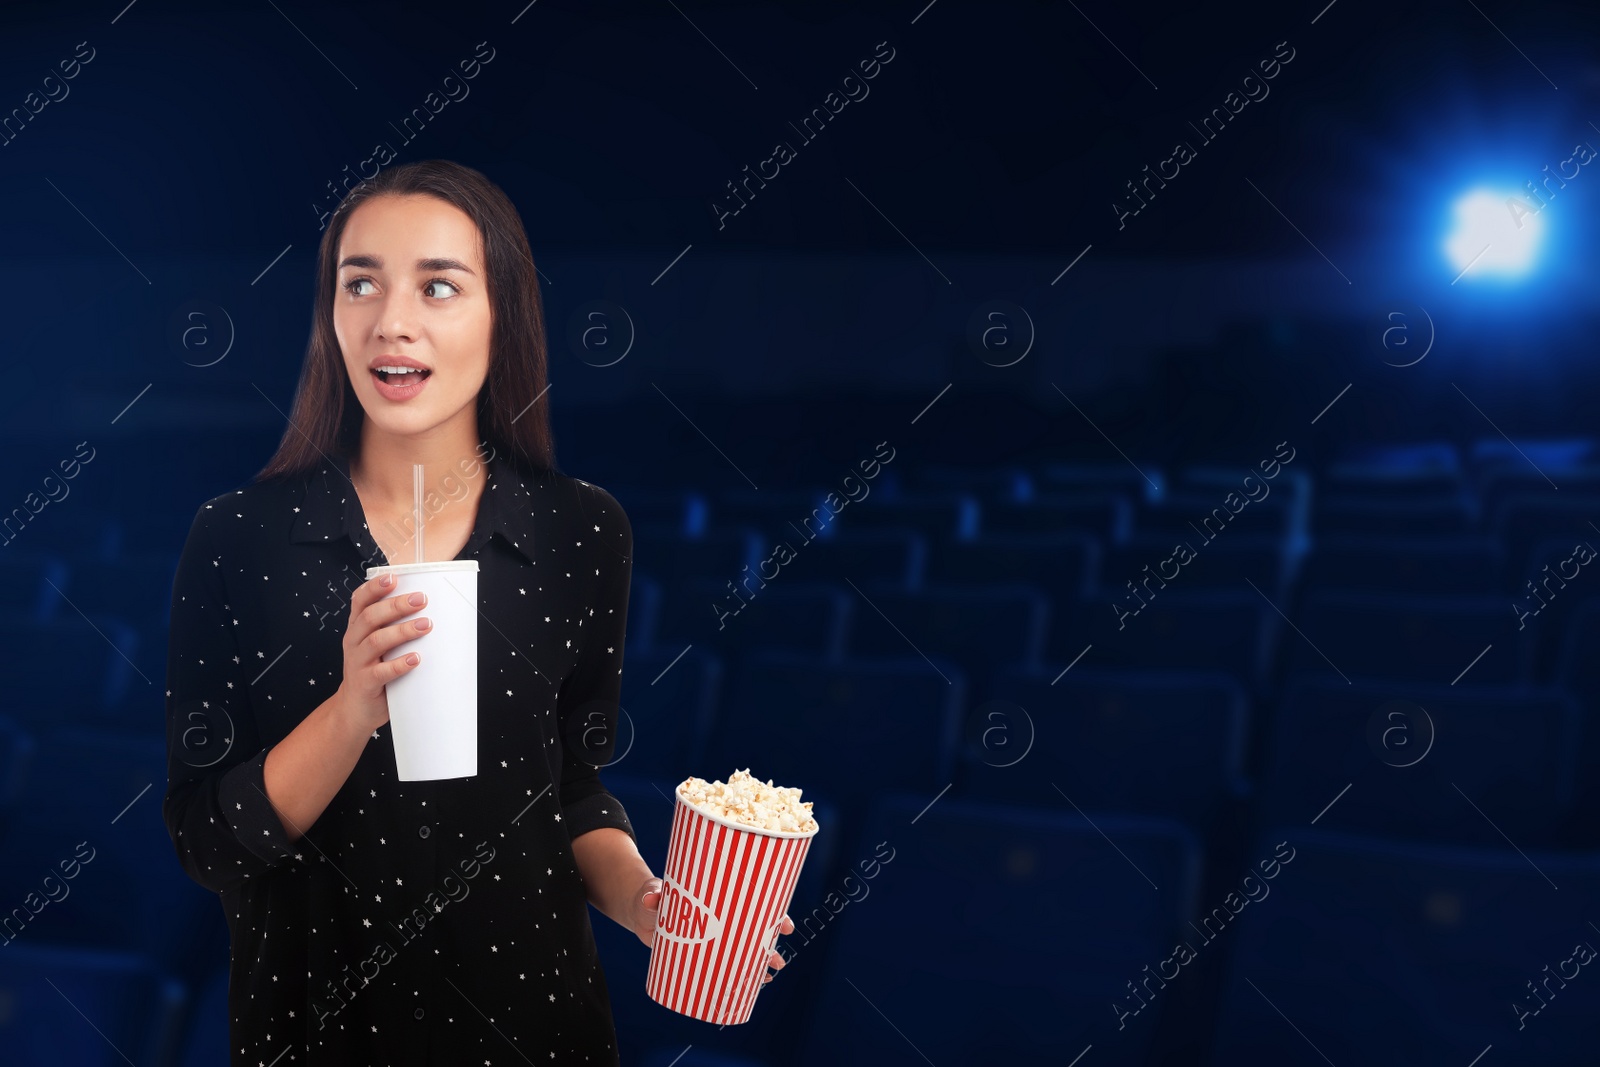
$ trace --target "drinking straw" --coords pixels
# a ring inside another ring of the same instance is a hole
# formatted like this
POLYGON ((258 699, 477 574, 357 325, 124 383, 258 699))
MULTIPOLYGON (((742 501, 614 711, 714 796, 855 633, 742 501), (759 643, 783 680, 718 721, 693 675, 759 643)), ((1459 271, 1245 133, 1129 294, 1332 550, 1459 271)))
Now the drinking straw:
POLYGON ((414 511, 414 522, 416 534, 415 562, 419 564, 424 562, 423 525, 423 477, 424 465, 419 463, 413 465, 414 511))

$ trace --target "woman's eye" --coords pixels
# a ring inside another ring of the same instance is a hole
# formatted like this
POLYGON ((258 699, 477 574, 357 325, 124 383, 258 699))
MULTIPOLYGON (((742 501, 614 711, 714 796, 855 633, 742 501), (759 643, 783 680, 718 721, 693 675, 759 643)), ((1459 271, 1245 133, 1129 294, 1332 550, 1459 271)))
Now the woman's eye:
POLYGON ((344 288, 353 295, 359 296, 365 294, 358 291, 356 287, 370 283, 370 279, 362 278, 356 278, 345 284, 344 288))
MULTIPOLYGON (((431 281, 427 283, 427 287, 440 286, 447 286, 452 292, 444 294, 439 298, 446 298, 453 295, 459 291, 453 284, 444 280, 440 279, 431 281)), ((439 296, 439 294, 434 295, 439 296)))

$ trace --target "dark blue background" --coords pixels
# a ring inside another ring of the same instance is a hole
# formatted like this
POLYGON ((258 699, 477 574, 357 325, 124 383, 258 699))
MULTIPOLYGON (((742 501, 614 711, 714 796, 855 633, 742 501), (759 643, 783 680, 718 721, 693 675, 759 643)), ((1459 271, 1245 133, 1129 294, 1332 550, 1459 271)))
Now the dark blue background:
POLYGON ((0 602, 0 916, 10 916, 83 841, 95 850, 70 887, 0 943, 0 1062, 21 1064, 224 1063, 226 936, 219 904, 183 878, 158 813, 164 782, 163 680, 173 566, 196 507, 252 478, 282 435, 309 328, 313 258, 329 188, 386 141, 402 161, 439 156, 482 169, 521 209, 544 287, 558 462, 621 500, 637 536, 619 761, 605 772, 661 867, 674 781, 746 767, 815 798, 823 827, 790 911, 803 924, 749 1025, 721 1030, 672 1015, 643 996, 644 948, 595 912, 626 1063, 1416 1063, 1504 1065, 1593 1062, 1600 988, 1574 947, 1600 943, 1600 737, 1594 716, 1600 580, 1588 566, 1532 595, 1525 584, 1600 538, 1600 439, 1593 422, 1595 176, 1586 167, 1539 212, 1546 239, 1534 271, 1508 285, 1442 255, 1453 200, 1481 181, 1515 190, 1600 137, 1594 12, 1588 5, 1451 2, 1218 5, 729 3, 231 6, 114 2, 0 12, 0 112, 21 106, 75 50, 95 57, 0 149, 15 311, 7 334, 0 602), (1280 45, 1294 59, 1136 215, 1126 190, 1280 45), (790 130, 882 42, 895 56, 808 145, 790 130), (812 544, 793 529, 883 443, 895 455, 812 544), (713 606, 783 538, 797 555, 721 630, 713 606), (408 141, 396 129, 482 42, 495 57, 408 141), (714 205, 782 139, 798 156, 720 228, 714 205), (1291 458, 1211 541, 1196 528, 1273 455, 1291 458), (1129 593, 1179 542, 1196 552, 1175 578, 1129 593), (68 495, 39 507, 50 474, 77 455, 68 495))

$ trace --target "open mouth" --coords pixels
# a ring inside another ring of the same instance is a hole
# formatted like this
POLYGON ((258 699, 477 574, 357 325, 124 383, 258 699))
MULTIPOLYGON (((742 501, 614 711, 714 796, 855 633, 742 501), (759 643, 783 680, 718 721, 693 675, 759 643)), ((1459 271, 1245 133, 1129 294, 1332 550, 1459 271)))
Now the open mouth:
POLYGON ((417 384, 429 377, 432 372, 428 370, 419 370, 415 368, 407 368, 403 370, 389 370, 375 369, 371 372, 381 382, 402 387, 417 384))

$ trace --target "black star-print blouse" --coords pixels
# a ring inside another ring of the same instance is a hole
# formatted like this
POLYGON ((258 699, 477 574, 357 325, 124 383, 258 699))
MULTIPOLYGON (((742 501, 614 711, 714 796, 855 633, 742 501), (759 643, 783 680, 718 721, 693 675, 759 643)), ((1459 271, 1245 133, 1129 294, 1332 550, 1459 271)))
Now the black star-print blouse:
POLYGON ((533 474, 491 453, 475 527, 459 558, 478 560, 478 774, 472 778, 399 783, 389 725, 374 732, 349 777, 319 819, 291 844, 264 793, 266 752, 339 687, 349 595, 364 579, 366 566, 388 563, 372 540, 344 461, 330 459, 311 475, 263 480, 200 506, 180 559, 173 590, 167 697, 169 779, 162 812, 188 876, 219 894, 231 932, 229 1005, 233 1065, 616 1064, 614 1022, 570 839, 602 826, 634 831, 597 773, 612 757, 631 570, 632 526, 613 496, 597 486, 557 473, 533 474))

